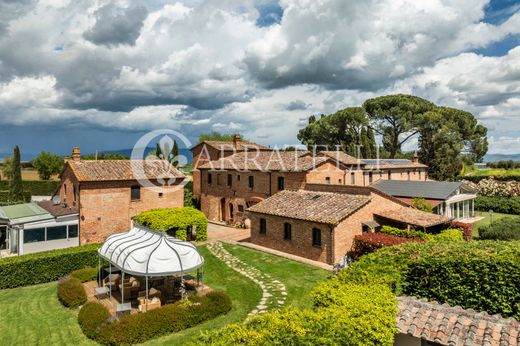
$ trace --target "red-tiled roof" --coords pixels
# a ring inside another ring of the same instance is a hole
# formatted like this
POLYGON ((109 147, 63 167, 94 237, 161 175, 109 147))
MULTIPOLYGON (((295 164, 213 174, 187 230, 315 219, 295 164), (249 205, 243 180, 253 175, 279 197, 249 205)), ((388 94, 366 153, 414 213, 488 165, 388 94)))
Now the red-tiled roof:
POLYGON ((398 297, 398 306, 397 325, 401 333, 443 345, 458 346, 466 345, 511 346, 520 344, 520 323, 513 318, 505 319, 498 315, 491 316, 484 312, 479 313, 469 309, 463 309, 458 306, 452 307, 446 304, 440 305, 435 302, 429 302, 411 297, 398 297))
POLYGON ((254 142, 246 141, 241 141, 237 142, 238 147, 235 147, 234 141, 216 141, 209 140, 205 141, 202 141, 194 147, 205 144, 205 145, 210 146, 220 151, 249 150, 271 150, 271 149, 263 145, 254 142))
POLYGON ((439 215, 422 211, 409 207, 403 207, 396 210, 388 210, 375 213, 375 215, 394 221, 400 222, 406 224, 422 227, 430 227, 448 223, 453 219, 442 215, 439 215))
POLYGON ((359 160, 354 157, 347 154, 341 151, 320 151, 319 154, 324 155, 342 163, 345 165, 357 165, 364 166, 365 164, 363 161, 359 160))
POLYGON ((321 157, 301 156, 301 154, 295 151, 248 151, 246 152, 241 152, 213 161, 205 163, 198 168, 201 169, 212 169, 217 170, 224 169, 228 170, 271 171, 302 172, 311 170, 330 159, 325 157, 321 157))
POLYGON ((78 207, 76 206, 69 205, 66 207, 62 204, 55 205, 52 201, 48 200, 50 201, 41 201, 37 202, 38 205, 49 212, 49 213, 55 217, 57 217, 78 214, 79 212, 78 207))
POLYGON ((342 194, 326 192, 314 192, 302 190, 294 191, 286 190, 277 193, 263 201, 249 208, 248 211, 264 214, 273 215, 295 219, 324 223, 333 225, 337 224, 354 212, 368 203, 372 199, 368 196, 342 194))
POLYGON ((67 163, 78 180, 79 181, 112 181, 148 179, 153 180, 160 179, 185 178, 182 173, 165 160, 81 160, 77 161, 68 159, 67 163))

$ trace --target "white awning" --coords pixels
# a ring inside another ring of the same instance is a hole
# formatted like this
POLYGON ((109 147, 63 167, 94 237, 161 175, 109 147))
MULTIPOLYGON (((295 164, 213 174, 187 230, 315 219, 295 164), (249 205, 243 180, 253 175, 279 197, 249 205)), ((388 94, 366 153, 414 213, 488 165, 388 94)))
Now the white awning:
POLYGON ((98 251, 99 255, 126 273, 139 276, 164 276, 180 274, 184 274, 200 267, 204 264, 204 260, 192 243, 174 238, 165 234, 153 231, 141 226, 137 226, 128 232, 115 234, 108 237, 103 245, 98 251))

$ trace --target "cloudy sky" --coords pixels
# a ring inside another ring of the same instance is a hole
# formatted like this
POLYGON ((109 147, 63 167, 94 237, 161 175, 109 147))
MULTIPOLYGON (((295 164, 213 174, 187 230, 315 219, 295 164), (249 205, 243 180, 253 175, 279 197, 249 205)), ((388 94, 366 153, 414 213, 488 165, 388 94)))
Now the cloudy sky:
POLYGON ((491 153, 520 153, 520 0, 379 0, 206 0, 160 1, 0 0, 0 153, 8 152, 17 143, 24 153, 35 153, 43 149, 67 154, 73 145, 80 145, 83 152, 129 148, 147 131, 164 128, 179 130, 193 141, 202 131, 241 132, 248 138, 266 144, 297 143, 296 134, 310 114, 329 113, 348 106, 359 105, 368 97, 399 92, 415 94, 442 105, 457 107, 471 112, 488 127, 491 153))

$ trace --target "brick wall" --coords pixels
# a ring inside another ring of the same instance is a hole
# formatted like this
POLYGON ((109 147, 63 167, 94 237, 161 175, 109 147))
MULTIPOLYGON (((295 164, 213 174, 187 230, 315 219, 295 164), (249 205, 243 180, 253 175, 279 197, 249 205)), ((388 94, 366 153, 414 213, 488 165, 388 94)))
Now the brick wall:
POLYGON ((155 208, 166 208, 183 207, 184 192, 182 186, 177 185, 161 187, 160 191, 155 189, 140 188, 140 199, 136 201, 131 201, 131 186, 138 185, 136 181, 112 181, 110 182, 85 182, 81 183, 79 195, 80 209, 80 243, 83 244, 101 242, 105 240, 107 236, 113 233, 128 231, 131 226, 131 218, 141 212, 147 210, 155 208), (158 195, 162 192, 162 196, 158 195))
POLYGON ((66 165, 64 170, 61 176, 61 183, 59 189, 59 194, 61 203, 66 203, 70 206, 76 206, 78 202, 79 196, 79 183, 68 165, 66 165))
POLYGON ((263 246, 295 255, 326 263, 332 264, 332 259, 331 242, 332 238, 331 233, 331 226, 325 224, 307 221, 293 219, 289 219, 276 216, 253 213, 249 213, 251 221, 251 242, 263 246), (321 230, 321 247, 312 246, 312 228, 317 228, 321 230), (284 240, 284 222, 290 223, 292 230, 292 240, 284 240), (265 218, 267 225, 266 234, 260 234, 260 218, 265 218))

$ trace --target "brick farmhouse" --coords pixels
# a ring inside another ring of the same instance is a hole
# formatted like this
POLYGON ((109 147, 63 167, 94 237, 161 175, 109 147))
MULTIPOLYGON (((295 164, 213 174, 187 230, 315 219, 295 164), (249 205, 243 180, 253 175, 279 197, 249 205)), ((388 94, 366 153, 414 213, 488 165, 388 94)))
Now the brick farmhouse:
POLYGON ((79 149, 74 147, 72 159, 67 160, 61 176, 61 183, 55 195, 59 197, 61 207, 69 209, 79 214, 79 228, 80 244, 103 242, 107 236, 113 233, 126 231, 131 227, 132 217, 143 211, 155 208, 165 208, 182 207, 184 195, 182 183, 185 178, 183 174, 167 162, 162 160, 81 160, 79 149), (145 179, 153 184, 153 187, 142 187, 140 179, 145 179), (163 184, 167 180, 169 184, 163 184))

